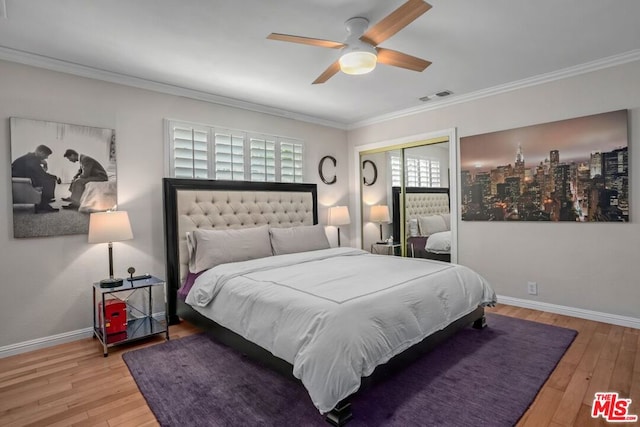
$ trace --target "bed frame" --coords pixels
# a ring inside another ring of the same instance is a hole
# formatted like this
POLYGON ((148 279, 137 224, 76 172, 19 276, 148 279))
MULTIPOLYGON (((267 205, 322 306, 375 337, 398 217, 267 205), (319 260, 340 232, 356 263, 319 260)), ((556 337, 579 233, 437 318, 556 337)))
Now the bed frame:
MULTIPOLYGON (((402 231, 400 222, 403 217, 405 221, 422 216, 446 213, 450 212, 449 188, 413 187, 405 187, 405 198, 402 204, 400 199, 401 193, 401 187, 392 187, 393 236, 401 236, 402 231), (404 206, 406 215, 400 215, 401 210, 401 206, 404 206)), ((409 256, 420 258, 424 258, 450 262, 451 258, 451 254, 437 254, 429 252, 424 249, 427 237, 409 237, 406 228, 404 232, 407 237, 407 245, 405 253, 409 256)))
MULTIPOLYGON (((168 317, 171 324, 177 324, 183 319, 201 328, 218 341, 235 349, 264 365, 299 382, 293 375, 293 366, 259 346, 203 316, 177 297, 177 292, 187 273, 188 263, 186 252, 186 232, 198 228, 236 228, 249 227, 266 223, 276 227, 283 226, 311 225, 318 223, 316 184, 267 183, 164 178, 163 187, 168 317)), ((486 325, 483 308, 479 307, 474 311, 394 357, 386 364, 378 366, 372 375, 362 379, 361 391, 403 368, 458 331, 473 323, 474 328, 481 329, 486 325)), ((324 417, 331 425, 342 426, 352 418, 350 398, 346 398, 324 417)))

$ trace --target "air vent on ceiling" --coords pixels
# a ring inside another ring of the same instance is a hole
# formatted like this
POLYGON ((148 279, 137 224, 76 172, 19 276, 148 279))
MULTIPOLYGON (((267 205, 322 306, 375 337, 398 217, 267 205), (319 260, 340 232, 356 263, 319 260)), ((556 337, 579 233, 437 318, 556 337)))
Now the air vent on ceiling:
POLYGON ((419 98, 420 101, 425 102, 437 97, 445 97, 453 94, 453 92, 449 90, 444 90, 419 98))
POLYGON ((445 97, 451 95, 453 92, 449 90, 442 90, 444 91, 437 92, 435 95, 439 97, 445 97))
POLYGON ((0 18, 7 18, 6 4, 6 0, 0 0, 0 18))

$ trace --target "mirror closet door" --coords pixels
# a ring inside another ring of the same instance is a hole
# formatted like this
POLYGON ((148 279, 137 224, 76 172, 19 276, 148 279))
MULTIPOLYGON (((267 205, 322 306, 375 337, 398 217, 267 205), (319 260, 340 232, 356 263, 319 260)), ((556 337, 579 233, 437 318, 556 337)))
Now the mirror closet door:
POLYGON ((449 141, 429 143, 408 147, 402 149, 403 172, 403 185, 399 192, 399 204, 402 208, 400 226, 404 226, 402 232, 404 244, 404 252, 407 256, 445 261, 450 261, 451 240, 449 182, 449 141))
MULTIPOLYGON (((438 138, 360 152, 361 235, 362 249, 376 253, 421 257, 432 257, 425 253, 427 237, 437 228, 427 226, 432 222, 445 221, 445 227, 450 230, 450 217, 446 214, 450 211, 449 190, 449 159, 450 147, 448 138, 438 138), (441 218, 432 218, 438 214, 441 218)), ((436 259, 448 259, 447 254, 439 254, 436 259)))
POLYGON ((388 163, 388 156, 386 150, 362 153, 360 157, 361 173, 360 185, 361 189, 361 199, 362 249, 381 254, 399 254, 400 245, 394 239, 392 235, 390 203, 390 169, 388 163))

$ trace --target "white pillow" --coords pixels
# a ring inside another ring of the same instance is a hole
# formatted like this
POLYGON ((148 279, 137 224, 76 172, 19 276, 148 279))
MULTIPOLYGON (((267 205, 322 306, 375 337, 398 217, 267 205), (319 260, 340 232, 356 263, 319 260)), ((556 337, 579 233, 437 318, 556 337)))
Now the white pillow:
POLYGON ((440 214, 440 216, 444 219, 447 229, 447 230, 451 230, 451 224, 450 213, 445 213, 447 214, 440 214))
POLYGON ((228 229, 214 230, 204 229, 196 230, 191 233, 191 244, 196 252, 188 269, 193 273, 197 273, 224 263, 243 261, 270 256, 272 256, 268 224, 263 226, 240 229, 228 229))
POLYGON ((441 232, 432 234, 427 240, 425 247, 426 251, 438 254, 449 254, 451 247, 451 231, 441 232))
POLYGON ((311 226, 303 226, 284 228, 271 228, 269 232, 271 236, 271 244, 274 255, 278 255, 331 248, 323 226, 319 224, 311 226))
POLYGON ((447 231, 447 227, 444 219, 439 215, 431 215, 419 217, 419 223, 420 227, 421 235, 428 236, 434 233, 440 232, 447 231))
POLYGON ((420 235, 419 229, 418 220, 417 218, 410 218, 408 222, 409 236, 412 237, 416 237, 420 235))

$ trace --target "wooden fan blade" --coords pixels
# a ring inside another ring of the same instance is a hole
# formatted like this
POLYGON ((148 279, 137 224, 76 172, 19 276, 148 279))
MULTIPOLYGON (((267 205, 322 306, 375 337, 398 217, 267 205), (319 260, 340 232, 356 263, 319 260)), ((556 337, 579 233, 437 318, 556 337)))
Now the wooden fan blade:
POLYGON ((336 61, 330 65, 312 84, 320 84, 325 82, 339 71, 340 71, 340 68, 339 61, 336 61))
POLYGON ((393 50, 382 48, 376 48, 377 52, 377 61, 384 64, 403 68, 415 71, 421 72, 429 66, 431 62, 426 60, 393 50))
POLYGON ((409 0, 383 19, 365 32, 359 39, 363 41, 376 46, 392 36, 429 10, 432 6, 422 0, 409 0))
POLYGON ((283 41, 315 46, 328 48, 339 49, 345 46, 343 43, 336 42, 328 40, 318 39, 292 35, 275 33, 271 33, 267 38, 268 39, 283 41))

